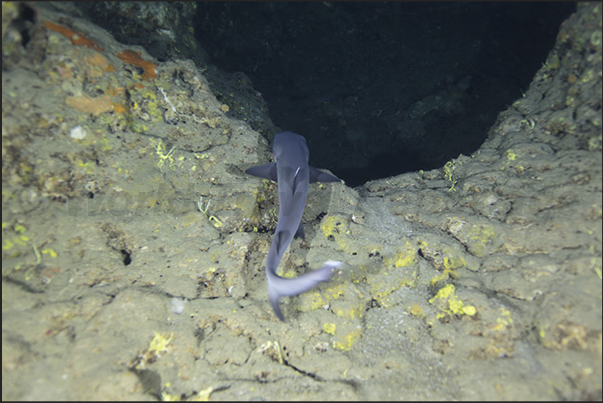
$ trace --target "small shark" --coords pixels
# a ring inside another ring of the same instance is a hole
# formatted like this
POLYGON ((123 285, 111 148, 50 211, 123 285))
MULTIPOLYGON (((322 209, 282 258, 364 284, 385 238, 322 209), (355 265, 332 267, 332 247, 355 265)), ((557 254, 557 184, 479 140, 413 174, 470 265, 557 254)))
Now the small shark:
POLYGON ((281 297, 298 295, 309 290, 319 283, 330 280, 332 270, 340 266, 342 262, 334 261, 329 261, 320 269, 306 273, 296 278, 284 278, 277 275, 277 269, 285 251, 291 242, 294 236, 304 238, 304 233, 301 221, 308 192, 309 183, 318 182, 339 182, 340 180, 334 176, 320 171, 308 165, 309 151, 304 137, 292 132, 281 132, 274 137, 273 151, 275 163, 256 166, 249 168, 245 172, 252 175, 272 180, 278 182, 279 202, 279 217, 273 240, 270 247, 265 268, 267 279, 269 300, 276 314, 280 320, 285 321, 280 308, 279 301, 281 297))

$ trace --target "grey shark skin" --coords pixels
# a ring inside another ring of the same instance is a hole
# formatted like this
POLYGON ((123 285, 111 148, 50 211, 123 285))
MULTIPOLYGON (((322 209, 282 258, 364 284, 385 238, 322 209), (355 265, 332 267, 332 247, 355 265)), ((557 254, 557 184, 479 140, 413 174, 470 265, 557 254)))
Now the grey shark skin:
POLYGON ((275 163, 257 166, 246 169, 246 173, 278 182, 279 202, 279 215, 274 237, 269 250, 265 268, 267 279, 269 300, 279 320, 284 321, 284 316, 281 311, 279 301, 281 297, 298 295, 311 289, 320 282, 325 282, 329 280, 333 269, 342 264, 337 261, 329 261, 320 269, 306 273, 296 278, 284 278, 277 275, 277 269, 285 251, 295 236, 303 238, 304 234, 301 220, 305 206, 309 183, 318 182, 339 182, 339 179, 308 165, 309 151, 304 137, 292 132, 283 132, 276 135, 274 139, 273 151, 275 163))

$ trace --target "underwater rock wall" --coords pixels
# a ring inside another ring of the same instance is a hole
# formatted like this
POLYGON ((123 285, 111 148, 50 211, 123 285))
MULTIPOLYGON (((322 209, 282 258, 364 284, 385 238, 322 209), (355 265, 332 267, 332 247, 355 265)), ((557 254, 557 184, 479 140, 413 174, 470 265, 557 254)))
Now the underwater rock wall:
MULTIPOLYGON (((501 113, 482 148, 471 156, 460 156, 439 169, 373 181, 355 189, 339 184, 311 186, 304 218, 307 241, 293 241, 280 266, 282 276, 295 276, 333 259, 345 262, 332 281, 282 304, 289 322, 277 321, 267 301, 264 265, 278 213, 276 184, 244 175, 245 168, 271 159, 270 147, 253 125, 238 118, 209 88, 202 66, 187 60, 159 62, 140 46, 119 44, 106 31, 75 15, 39 6, 26 45, 12 47, 2 77, 2 175, 3 399, 254 399, 601 399, 601 5, 579 2, 577 12, 561 26, 556 45, 524 96, 501 113)), ((251 82, 238 84, 253 98, 251 82)))

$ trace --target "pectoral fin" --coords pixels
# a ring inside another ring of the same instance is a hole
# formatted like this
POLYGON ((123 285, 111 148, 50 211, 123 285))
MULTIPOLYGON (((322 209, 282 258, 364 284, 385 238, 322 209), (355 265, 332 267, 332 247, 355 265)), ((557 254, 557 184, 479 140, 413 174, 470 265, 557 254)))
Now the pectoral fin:
POLYGON ((298 238, 305 239, 305 235, 303 227, 303 225, 300 221, 300 223, 297 230, 295 234, 295 237, 298 238))
POLYGON ((248 168, 245 172, 252 175, 272 180, 276 182, 277 180, 277 170, 276 163, 272 163, 270 164, 260 165, 248 168))
POLYGON ((334 176, 327 173, 321 171, 313 167, 309 167, 309 177, 310 183, 321 182, 340 182, 341 180, 334 176))
POLYGON ((282 257, 288 245, 289 244, 285 241, 290 238, 288 237, 290 236, 290 232, 281 230, 282 231, 277 231, 274 236, 273 243, 274 243, 276 248, 277 254, 279 256, 279 260, 281 256, 282 257))

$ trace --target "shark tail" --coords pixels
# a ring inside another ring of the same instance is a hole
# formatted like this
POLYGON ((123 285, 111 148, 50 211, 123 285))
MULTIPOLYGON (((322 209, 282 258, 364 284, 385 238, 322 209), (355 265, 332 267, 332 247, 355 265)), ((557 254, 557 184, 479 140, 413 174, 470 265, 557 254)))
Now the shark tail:
POLYGON ((327 261, 321 268, 304 274, 296 278, 287 279, 283 278, 268 270, 266 271, 267 277, 269 300, 277 317, 282 321, 286 320, 280 308, 280 298, 287 296, 295 296, 305 292, 313 288, 319 283, 329 281, 333 270, 339 267, 342 263, 338 261, 327 261))

